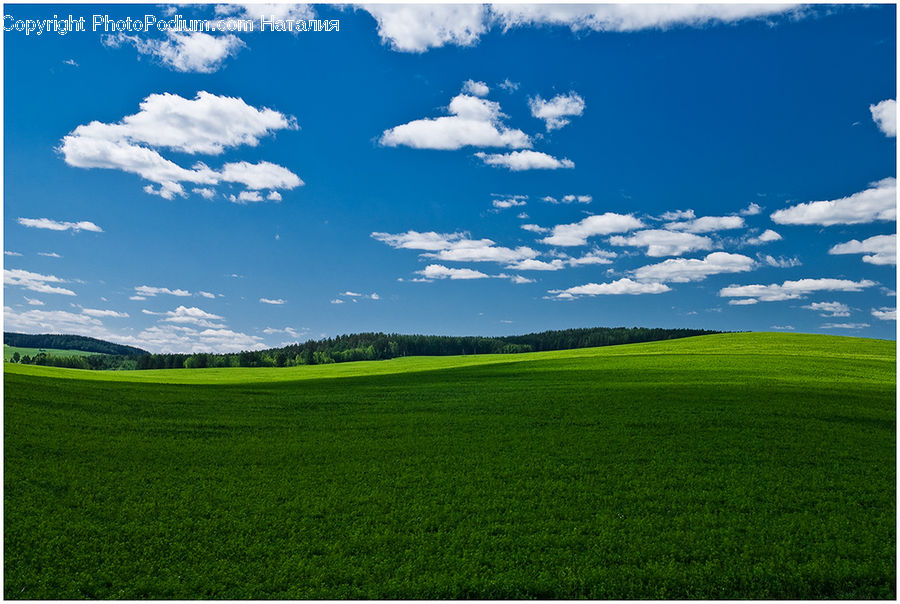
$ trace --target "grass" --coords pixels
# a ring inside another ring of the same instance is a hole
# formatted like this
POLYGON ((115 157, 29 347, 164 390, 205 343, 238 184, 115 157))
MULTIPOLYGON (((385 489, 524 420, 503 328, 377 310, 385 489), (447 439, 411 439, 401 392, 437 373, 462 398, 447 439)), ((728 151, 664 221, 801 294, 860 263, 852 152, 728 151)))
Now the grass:
POLYGON ((823 336, 725 334, 658 343, 511 356, 418 358, 286 369, 93 372, 6 364, 5 382, 5 597, 10 598, 691 598, 895 598, 895 343, 823 336))
POLYGON ((62 357, 77 356, 88 356, 98 354, 79 350, 68 350, 45 348, 37 348, 15 347, 4 344, 4 361, 9 362, 16 351, 22 356, 28 355, 29 357, 33 357, 41 352, 45 352, 49 355, 62 357))

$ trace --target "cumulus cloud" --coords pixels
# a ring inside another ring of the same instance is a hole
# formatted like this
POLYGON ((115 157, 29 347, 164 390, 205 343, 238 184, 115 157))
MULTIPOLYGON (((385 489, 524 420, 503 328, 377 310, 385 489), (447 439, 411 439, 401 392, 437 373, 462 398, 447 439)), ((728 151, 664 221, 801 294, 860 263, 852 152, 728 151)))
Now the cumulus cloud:
POLYGON ((742 20, 771 18, 785 14, 800 15, 802 10, 795 5, 745 5, 731 4, 709 5, 631 5, 503 4, 442 5, 438 4, 400 5, 383 4, 362 6, 376 19, 381 40, 395 50, 406 52, 421 52, 446 45, 470 46, 478 43, 480 37, 496 25, 505 30, 522 27, 545 26, 565 26, 574 31, 607 31, 626 32, 650 29, 666 30, 675 27, 703 27, 725 23, 735 23, 742 20))
POLYGON ((627 232, 644 226, 642 222, 631 214, 625 215, 608 212, 600 215, 591 215, 576 223, 564 224, 553 227, 551 235, 541 240, 545 244, 557 246, 574 246, 585 245, 589 237, 614 233, 627 232))
POLYGON ((680 210, 668 211, 660 216, 660 220, 671 221, 690 220, 696 218, 694 210, 689 209, 687 210, 680 210))
POLYGON ((423 253, 424 257, 433 258, 438 260, 460 262, 487 262, 510 263, 537 257, 538 253, 530 247, 522 246, 513 249, 501 246, 496 246, 492 240, 488 239, 473 240, 469 239, 463 239, 450 243, 445 249, 435 252, 423 253))
POLYGON ((897 114, 896 101, 893 99, 889 99, 880 102, 869 107, 873 119, 879 129, 888 137, 896 137, 896 124, 897 114))
POLYGON ((897 313, 896 308, 887 307, 883 307, 878 309, 872 309, 871 314, 876 318, 882 320, 892 320, 896 321, 897 317, 897 313))
POLYGON ((822 329, 860 329, 865 328, 871 326, 867 323, 826 323, 821 326, 822 329))
POLYGON ((25 299, 29 305, 36 306, 43 306, 44 302, 38 299, 34 299, 26 297, 25 295, 25 299))
POLYGON ((777 241, 782 239, 782 236, 778 233, 770 229, 767 229, 757 237, 752 237, 747 239, 746 242, 751 245, 760 245, 771 242, 777 241))
MULTIPOLYGON (((186 99, 174 94, 151 94, 140 103, 140 112, 124 117, 119 123, 103 123, 96 121, 78 127, 63 138, 58 149, 66 163, 74 167, 115 169, 136 174, 159 187, 147 186, 144 191, 169 199, 186 195, 183 182, 198 185, 216 185, 223 181, 244 183, 251 188, 292 188, 303 184, 298 177, 285 168, 266 162, 255 164, 240 162, 226 164, 224 174, 212 169, 202 162, 197 162, 188 169, 162 156, 158 149, 166 149, 183 153, 217 155, 230 148, 242 145, 257 146, 261 137, 282 129, 297 129, 296 119, 268 108, 256 109, 239 98, 218 96, 201 90, 194 99, 186 99)), ((211 198, 210 187, 194 188, 204 197, 211 198)))
POLYGON ((865 262, 878 265, 896 265, 896 254, 897 238, 896 234, 874 236, 861 241, 854 239, 847 242, 838 244, 829 249, 828 253, 833 255, 844 254, 867 254, 861 259, 865 262))
POLYGON ((74 291, 51 284, 65 283, 65 280, 52 275, 45 275, 24 270, 18 269, 4 269, 4 284, 8 286, 13 286, 22 287, 30 291, 42 293, 67 295, 72 296, 76 295, 74 291))
POLYGON ((742 217, 738 216, 707 216, 681 222, 672 222, 665 225, 668 230, 680 231, 698 234, 740 228, 744 227, 744 221, 742 217))
POLYGON ((786 257, 779 257, 777 258, 770 255, 762 254, 757 254, 757 258, 761 263, 778 268, 790 268, 802 265, 801 261, 795 257, 790 258, 786 257))
POLYGON ((551 170, 562 169, 570 169, 575 167, 575 163, 567 158, 559 159, 548 154, 531 150, 525 150, 501 154, 489 154, 480 151, 474 155, 482 160, 485 164, 497 167, 504 167, 512 171, 521 171, 537 169, 547 169, 551 170))
POLYGON ((751 216, 760 214, 762 211, 762 207, 755 203, 751 202, 748 207, 739 211, 740 216, 751 216))
POLYGON ((265 348, 261 338, 222 327, 200 329, 179 325, 163 324, 153 326, 140 332, 137 336, 125 338, 120 336, 117 341, 140 346, 153 352, 170 353, 194 353, 205 352, 226 353, 244 350, 257 350, 265 348))
POLYGON ((432 48, 450 44, 460 46, 469 46, 477 43, 481 35, 487 31, 487 7, 480 4, 378 4, 361 6, 374 17, 378 26, 378 36, 395 51, 420 53, 432 48))
POLYGON ((59 231, 64 231, 71 230, 74 232, 84 231, 97 232, 103 232, 102 228, 90 221, 65 222, 57 221, 46 218, 40 218, 36 219, 20 217, 16 220, 20 224, 27 227, 59 231))
POLYGON ((258 302, 271 305, 283 305, 287 302, 283 299, 272 299, 261 297, 258 302))
MULTIPOLYGON (((163 317, 162 321, 171 323, 182 324, 191 324, 203 327, 212 327, 217 328, 224 327, 218 322, 223 320, 222 316, 213 314, 196 307, 186 307, 182 305, 178 307, 173 311, 169 311, 161 313, 163 317)), ((147 312, 146 314, 160 314, 147 312)))
POLYGON ((22 312, 18 312, 10 307, 4 306, 4 324, 5 329, 29 332, 74 333, 85 333, 93 335, 97 333, 97 329, 102 327, 101 321, 89 315, 58 310, 54 311, 47 311, 34 309, 22 312))
POLYGON ((505 209, 513 207, 525 206, 527 196, 511 196, 509 197, 503 197, 492 200, 493 207, 499 209, 505 209))
POLYGON ((533 259, 527 259, 508 265, 507 268, 518 270, 554 271, 563 269, 567 265, 560 259, 554 259, 549 262, 533 259))
POLYGON ((762 302, 779 301, 795 299, 820 291, 833 291, 856 292, 868 287, 876 285, 874 281, 866 280, 855 281, 843 279, 823 278, 814 279, 808 278, 795 281, 785 281, 780 285, 776 284, 764 285, 760 284, 746 285, 733 285, 721 289, 719 295, 723 297, 755 298, 762 302))
POLYGON ((464 269, 450 268, 442 265, 434 264, 426 266, 422 271, 416 271, 416 273, 421 275, 426 279, 442 279, 461 280, 480 279, 489 278, 490 276, 482 272, 470 269, 464 269))
POLYGON ((554 298, 567 299, 582 296, 611 295, 625 295, 658 294, 667 292, 672 289, 662 283, 655 283, 634 281, 628 278, 623 278, 609 283, 590 283, 561 290, 549 290, 549 294, 555 294, 554 298))
POLYGON ((175 71, 186 73, 212 73, 219 70, 227 58, 234 56, 245 45, 239 38, 232 34, 213 35, 201 32, 180 31, 168 30, 166 38, 161 39, 149 38, 145 36, 130 36, 123 33, 105 36, 103 40, 107 46, 118 47, 124 44, 132 44, 140 54, 152 56, 165 66, 175 71))
POLYGON ((632 271, 635 278, 640 281, 673 282, 681 283, 704 280, 708 276, 717 274, 745 272, 753 269, 756 264, 754 260, 746 256, 723 252, 714 252, 701 259, 695 259, 673 258, 657 264, 644 266, 632 271))
POLYGON ((221 181, 242 183, 250 189, 292 189, 305 184, 298 176, 289 170, 279 165, 264 161, 254 164, 244 161, 233 163, 226 163, 221 169, 221 181))
POLYGON ((135 287, 135 291, 138 296, 152 297, 161 294, 171 295, 179 297, 184 297, 192 295, 189 291, 181 289, 171 289, 164 287, 157 287, 143 285, 135 287))
POLYGON ((383 232, 374 232, 369 236, 394 248, 433 251, 441 250, 450 247, 451 243, 464 238, 466 234, 458 232, 454 233, 419 232, 411 230, 405 233, 395 234, 383 232))
POLYGON ((519 27, 547 25, 565 26, 573 31, 628 32, 652 29, 665 30, 677 27, 702 27, 751 19, 767 18, 786 13, 796 13, 800 9, 795 5, 690 4, 492 4, 492 14, 504 29, 519 27))
POLYGON ((237 18, 253 20, 257 22, 263 18, 269 19, 302 21, 316 18, 316 13, 312 5, 306 4, 293 4, 287 3, 283 4, 265 3, 242 3, 230 5, 216 5, 216 13, 220 15, 231 15, 237 18))
POLYGON ((479 97, 485 97, 489 92, 489 88, 485 82, 477 81, 470 79, 463 83, 462 92, 479 97))
POLYGON ((541 227, 539 225, 531 224, 523 224, 519 226, 524 230, 531 232, 544 234, 543 233, 551 232, 549 228, 541 227))
POLYGON ((647 255, 652 257, 677 256, 693 251, 713 249, 713 241, 707 237, 685 232, 677 232, 655 229, 639 231, 629 236, 615 236, 610 238, 610 244, 618 246, 645 247, 647 255))
POLYGON ((617 257, 617 253, 608 251, 595 249, 581 256, 576 258, 563 255, 563 260, 570 266, 577 266, 603 264, 611 264, 612 260, 610 259, 617 257))
POLYGON ((561 128, 570 123, 570 117, 581 116, 585 108, 585 102, 581 96, 573 91, 563 95, 558 95, 548 100, 544 100, 539 95, 529 100, 529 106, 533 117, 544 120, 547 132, 561 128))
POLYGON ((466 146, 481 147, 530 148, 532 144, 529 136, 520 130, 509 128, 503 124, 504 114, 501 113, 499 103, 467 94, 460 94, 452 99, 448 108, 449 116, 419 119, 385 130, 380 139, 380 145, 394 147, 401 145, 419 149, 456 150, 466 146))
POLYGON ((819 312, 821 317, 845 317, 850 316, 850 308, 848 305, 835 301, 833 302, 815 302, 808 305, 804 305, 802 308, 819 312))
POLYGON ((120 312, 112 310, 83 308, 82 313, 90 316, 99 318, 103 317, 120 318, 128 318, 129 314, 126 312, 120 312))
POLYGON ((216 295, 212 293, 203 291, 198 291, 197 294, 202 297, 206 298, 213 299, 217 296, 216 295))
POLYGON ((771 217, 774 222, 781 224, 814 225, 829 226, 840 224, 858 224, 879 221, 896 221, 896 178, 890 177, 873 183, 868 189, 843 198, 827 201, 816 201, 800 204, 774 212, 771 217))

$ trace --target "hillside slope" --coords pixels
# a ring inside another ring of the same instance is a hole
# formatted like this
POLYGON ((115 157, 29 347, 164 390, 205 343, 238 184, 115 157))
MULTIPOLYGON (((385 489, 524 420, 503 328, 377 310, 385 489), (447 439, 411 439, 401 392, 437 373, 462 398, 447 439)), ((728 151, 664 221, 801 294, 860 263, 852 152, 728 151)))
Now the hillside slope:
POLYGON ((470 357, 418 359, 271 370, 234 370, 228 385, 217 372, 125 372, 149 381, 196 374, 209 383, 191 385, 122 381, 119 374, 5 366, 5 594, 7 598, 302 598, 787 599, 895 597, 896 374, 894 342, 798 335, 730 334, 659 343, 476 360, 470 357))

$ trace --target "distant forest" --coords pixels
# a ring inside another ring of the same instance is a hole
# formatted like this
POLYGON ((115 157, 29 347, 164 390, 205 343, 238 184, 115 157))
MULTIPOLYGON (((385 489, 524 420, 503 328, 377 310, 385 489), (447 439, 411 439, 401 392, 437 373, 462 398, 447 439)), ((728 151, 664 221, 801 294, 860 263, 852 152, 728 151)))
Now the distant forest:
POLYGON ((117 344, 94 338, 76 335, 38 334, 4 333, 4 343, 9 346, 27 348, 67 350, 75 350, 93 353, 117 355, 135 355, 150 354, 146 351, 135 347, 117 344))
MULTIPOLYGON (((504 354, 584 348, 664 340, 719 333, 707 330, 619 327, 615 328, 589 328, 552 331, 503 337, 405 335, 377 333, 361 333, 299 343, 280 348, 224 354, 201 353, 189 354, 152 354, 130 347, 119 347, 139 351, 135 353, 69 357, 55 356, 50 352, 20 359, 21 363, 99 370, 166 369, 221 367, 285 367, 369 360, 382 360, 405 356, 430 356, 504 354)), ((10 342, 10 337, 22 334, 5 334, 5 343, 17 346, 51 348, 46 341, 40 346, 10 342)), ((80 336, 39 336, 58 338, 80 338, 80 336)), ((59 345, 52 348, 73 348, 70 341, 64 346, 59 345)), ((117 345, 87 338, 82 338, 113 346, 117 345)))

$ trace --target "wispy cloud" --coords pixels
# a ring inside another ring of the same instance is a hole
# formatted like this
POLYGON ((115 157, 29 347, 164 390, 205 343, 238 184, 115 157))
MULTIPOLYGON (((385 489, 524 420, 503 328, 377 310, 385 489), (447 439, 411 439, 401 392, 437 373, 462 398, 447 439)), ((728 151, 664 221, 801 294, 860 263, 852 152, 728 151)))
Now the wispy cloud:
POLYGON ((73 222, 57 221, 46 218, 40 218, 36 219, 20 217, 17 222, 26 227, 59 231, 71 230, 75 232, 81 231, 104 232, 99 226, 89 221, 81 221, 73 222))
POLYGON ((18 269, 4 269, 4 285, 22 287, 28 290, 41 293, 67 295, 72 296, 76 295, 74 291, 51 284, 66 283, 64 279, 51 275, 45 275, 24 270, 18 269))

